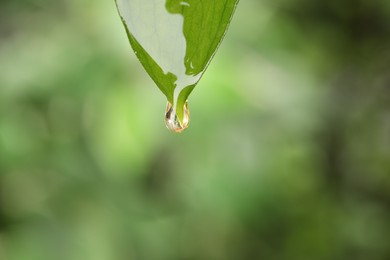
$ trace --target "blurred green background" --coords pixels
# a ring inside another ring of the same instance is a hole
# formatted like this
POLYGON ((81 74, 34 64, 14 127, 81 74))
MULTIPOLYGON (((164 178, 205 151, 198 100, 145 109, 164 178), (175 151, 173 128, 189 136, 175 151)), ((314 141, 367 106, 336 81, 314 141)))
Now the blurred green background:
POLYGON ((140 65, 131 50, 113 1, 71 0, 1 0, 0 5, 0 260, 153 260, 352 259, 390 259, 390 1, 338 0, 319 1, 307 0, 241 0, 227 37, 210 67, 189 100, 192 117, 190 128, 180 135, 171 134, 164 126, 165 99, 140 65))

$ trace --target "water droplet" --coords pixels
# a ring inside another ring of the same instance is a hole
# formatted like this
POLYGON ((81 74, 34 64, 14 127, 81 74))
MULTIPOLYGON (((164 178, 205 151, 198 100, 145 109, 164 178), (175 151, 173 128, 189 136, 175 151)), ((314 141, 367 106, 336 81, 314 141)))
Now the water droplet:
POLYGON ((188 102, 185 102, 183 110, 183 118, 182 123, 176 113, 176 111, 175 106, 171 106, 173 105, 169 102, 168 101, 166 110, 165 119, 166 127, 170 130, 177 133, 181 133, 183 131, 187 128, 189 124, 190 114, 188 107, 188 102))

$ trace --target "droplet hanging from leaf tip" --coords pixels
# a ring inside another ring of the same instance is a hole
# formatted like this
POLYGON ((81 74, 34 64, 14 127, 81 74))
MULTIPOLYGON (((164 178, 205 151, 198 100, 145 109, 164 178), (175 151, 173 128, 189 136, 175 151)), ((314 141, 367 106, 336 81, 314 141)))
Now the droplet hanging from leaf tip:
POLYGON ((190 118, 190 113, 188 107, 188 102, 185 102, 183 109, 183 118, 184 119, 180 120, 176 112, 176 108, 168 101, 165 115, 165 119, 166 127, 170 130, 176 133, 180 133, 182 132, 188 127, 190 118))
POLYGON ((167 105, 166 118, 166 125, 171 131, 179 133, 188 128, 189 118, 189 113, 186 101, 206 70, 225 35, 236 7, 239 0, 214 0, 210 1, 188 0, 116 0, 117 6, 128 37, 133 50, 143 66, 157 86, 171 103, 167 105))

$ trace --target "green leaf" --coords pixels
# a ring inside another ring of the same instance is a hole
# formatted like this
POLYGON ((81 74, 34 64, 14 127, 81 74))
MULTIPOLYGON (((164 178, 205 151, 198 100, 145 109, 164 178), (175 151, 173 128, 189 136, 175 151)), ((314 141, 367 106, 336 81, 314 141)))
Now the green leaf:
POLYGON ((202 76, 221 42, 225 34, 237 4, 239 0, 116 0, 117 6, 128 35, 131 45, 142 65, 170 103, 176 108, 176 114, 181 122, 183 119, 183 107, 190 94, 202 76))

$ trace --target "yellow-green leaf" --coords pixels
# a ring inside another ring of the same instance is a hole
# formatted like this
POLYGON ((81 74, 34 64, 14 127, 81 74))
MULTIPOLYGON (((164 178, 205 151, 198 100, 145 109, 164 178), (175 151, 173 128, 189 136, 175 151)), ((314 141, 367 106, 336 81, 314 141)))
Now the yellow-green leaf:
POLYGON ((179 119, 183 120, 183 106, 195 86, 202 76, 223 38, 230 22, 236 6, 239 0, 116 0, 117 6, 128 35, 131 45, 138 58, 147 72, 167 98, 170 103, 176 107, 176 113, 179 119))

